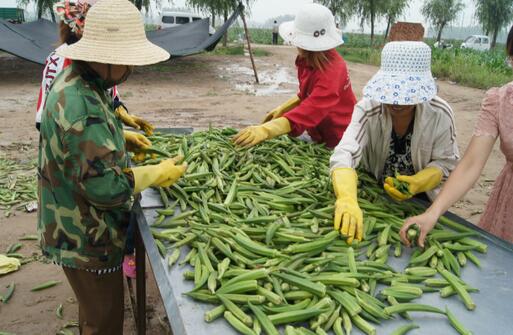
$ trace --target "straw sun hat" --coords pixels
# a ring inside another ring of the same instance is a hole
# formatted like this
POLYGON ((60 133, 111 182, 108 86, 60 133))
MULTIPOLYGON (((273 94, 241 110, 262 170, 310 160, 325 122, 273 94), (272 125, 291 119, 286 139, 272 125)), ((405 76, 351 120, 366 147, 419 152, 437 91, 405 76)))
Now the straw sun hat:
POLYGON ((140 13, 134 5, 126 0, 100 0, 88 11, 86 22, 82 38, 77 43, 70 45, 64 45, 56 50, 57 54, 69 59, 108 64, 141 66, 166 61, 170 56, 168 52, 148 41, 145 33, 143 21, 140 13))
POLYGON ((409 42, 391 42, 386 44, 382 51, 381 60, 381 68, 367 84, 363 90, 364 98, 370 99, 384 104, 403 105, 414 105, 430 101, 437 95, 437 87, 431 71, 431 48, 426 44, 422 42, 409 42))
POLYGON ((279 32, 282 38, 288 43, 305 50, 310 51, 326 51, 343 44, 342 34, 340 30, 336 28, 335 20, 333 15, 327 7, 317 4, 308 4, 301 8, 293 21, 286 22, 280 25, 279 32))

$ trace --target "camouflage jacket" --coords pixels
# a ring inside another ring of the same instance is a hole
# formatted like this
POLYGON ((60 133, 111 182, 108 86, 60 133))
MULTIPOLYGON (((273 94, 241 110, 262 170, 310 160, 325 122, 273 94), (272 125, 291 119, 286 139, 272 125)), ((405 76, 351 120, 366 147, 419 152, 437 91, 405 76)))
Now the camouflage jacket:
POLYGON ((126 152, 121 122, 113 112, 112 99, 108 96, 101 80, 82 65, 74 63, 59 75, 53 84, 48 96, 42 117, 39 151, 39 209, 38 226, 43 252, 55 262, 63 266, 88 270, 106 270, 119 266, 122 261, 133 190, 133 177, 131 173, 126 174, 122 170, 128 167, 128 156, 126 152))

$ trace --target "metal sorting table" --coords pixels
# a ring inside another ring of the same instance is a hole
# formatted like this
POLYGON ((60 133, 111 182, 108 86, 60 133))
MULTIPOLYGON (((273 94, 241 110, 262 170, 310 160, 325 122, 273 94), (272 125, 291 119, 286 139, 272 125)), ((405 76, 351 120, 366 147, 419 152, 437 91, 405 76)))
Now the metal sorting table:
MULTIPOLYGON (((481 270, 470 262, 462 271, 462 277, 470 286, 478 288, 481 292, 470 294, 477 305, 476 311, 467 311, 458 296, 442 299, 438 293, 426 293, 414 302, 429 304, 443 309, 447 306, 466 327, 477 335, 502 335, 513 334, 513 244, 497 238, 455 215, 448 213, 448 217, 479 232, 481 241, 488 245, 488 254, 477 254, 482 263, 481 270)), ((168 270, 167 260, 161 258, 149 229, 155 220, 155 209, 161 207, 160 197, 156 191, 148 190, 143 193, 141 209, 137 210, 138 231, 145 247, 137 249, 140 258, 145 249, 156 280, 167 315, 174 335, 224 335, 237 334, 222 317, 209 324, 204 321, 204 312, 212 309, 214 305, 198 302, 182 294, 193 289, 193 282, 183 280, 183 272, 192 268, 188 265, 181 267, 175 265, 168 270)), ((408 334, 429 335, 457 334, 443 315, 412 312, 413 322, 419 325, 419 329, 413 330, 408 334)), ((399 326, 407 322, 398 316, 394 320, 383 321, 381 325, 375 325, 378 334, 388 335, 399 326)), ((405 248, 400 258, 390 257, 389 264, 397 270, 405 269, 412 250, 405 248)), ((138 278, 144 278, 144 262, 138 264, 138 278)), ((145 305, 138 303, 139 311, 138 321, 145 317, 141 315, 145 305)), ((140 291, 145 287, 138 287, 138 300, 145 297, 145 293, 140 291)), ((181 260, 188 251, 185 246, 181 253, 181 260)), ((364 334, 354 326, 353 334, 364 334)), ((138 334, 144 334, 144 329, 139 329, 138 334)))

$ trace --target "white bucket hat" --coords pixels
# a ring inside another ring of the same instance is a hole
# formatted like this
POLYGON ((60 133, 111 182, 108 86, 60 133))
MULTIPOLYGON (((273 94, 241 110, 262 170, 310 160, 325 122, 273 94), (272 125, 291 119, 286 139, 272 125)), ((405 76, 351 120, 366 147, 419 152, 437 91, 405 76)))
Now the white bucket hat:
POLYGON ((437 95, 437 87, 431 71, 431 48, 423 42, 409 42, 391 42, 386 44, 382 52, 381 59, 381 68, 367 84, 363 90, 364 98, 370 99, 384 104, 405 105, 414 105, 430 101, 437 95))
POLYGON ((57 54, 69 59, 108 64, 141 66, 166 61, 170 56, 168 52, 148 41, 145 33, 143 21, 140 13, 134 5, 127 0, 99 0, 88 12, 82 38, 75 44, 62 46, 56 50, 57 54))
POLYGON ((334 17, 330 10, 326 7, 318 4, 308 4, 301 8, 293 21, 282 23, 279 28, 279 32, 285 43, 290 44, 308 51, 324 51, 332 49, 343 44, 342 33, 336 26, 334 17))

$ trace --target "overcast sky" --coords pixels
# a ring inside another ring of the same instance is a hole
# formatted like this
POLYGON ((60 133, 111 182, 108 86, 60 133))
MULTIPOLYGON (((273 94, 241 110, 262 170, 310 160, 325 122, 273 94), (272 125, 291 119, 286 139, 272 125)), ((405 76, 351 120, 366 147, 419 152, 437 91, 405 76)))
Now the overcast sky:
MULTIPOLYGON (((251 12, 251 21, 257 23, 263 23, 272 18, 282 15, 295 15, 298 9, 302 5, 313 2, 310 0, 255 0, 251 12)), ((463 0, 466 6, 466 8, 454 23, 455 26, 473 26, 477 24, 474 15, 474 0, 463 0)), ((420 12, 424 0, 411 0, 410 6, 401 19, 411 22, 422 22, 427 29, 428 27, 420 12)), ((161 7, 168 7, 175 6, 184 7, 186 0, 174 0, 171 3, 165 0, 161 0, 161 7)), ((358 21, 355 19, 346 27, 343 29, 349 32, 359 29, 358 21)), ((18 1, 14 0, 0 0, 0 7, 5 6, 12 6, 18 1)), ((384 20, 378 23, 377 31, 384 30, 385 26, 384 20)), ((151 15, 157 17, 159 10, 154 8, 151 15)), ((29 9, 28 18, 30 19, 34 15, 33 10, 29 9)))
MULTIPOLYGON (((297 11, 303 4, 312 3, 312 0, 255 0, 251 10, 251 21, 263 23, 269 19, 277 16, 290 14, 291 15, 295 15, 297 11)), ((427 26, 421 13, 421 7, 425 0, 412 0, 410 5, 401 19, 411 22, 420 22, 424 23, 427 29, 427 26)), ((459 18, 455 21, 454 25, 458 26, 462 25, 464 26, 475 25, 476 21, 474 17, 474 0, 463 0, 466 6, 459 18)), ((344 29, 348 31, 359 29, 359 23, 355 20, 344 29)), ((179 6, 183 6, 186 0, 174 0, 175 4, 179 6)), ((385 21, 379 23, 379 29, 384 29, 385 21)))

